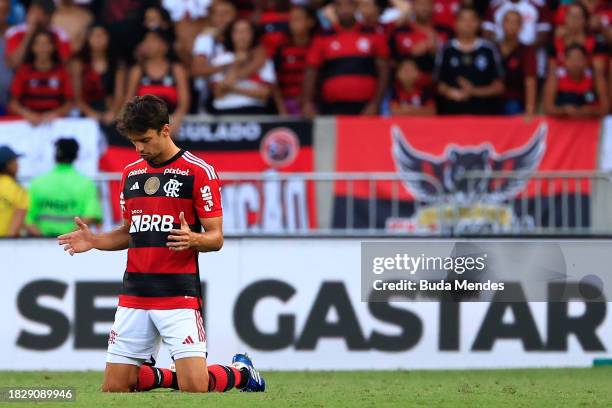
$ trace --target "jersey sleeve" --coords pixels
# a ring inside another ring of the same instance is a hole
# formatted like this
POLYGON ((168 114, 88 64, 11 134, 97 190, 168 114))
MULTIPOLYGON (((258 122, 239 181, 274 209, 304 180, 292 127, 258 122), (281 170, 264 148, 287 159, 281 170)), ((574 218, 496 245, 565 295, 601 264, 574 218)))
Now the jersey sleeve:
POLYGON ((384 34, 378 34, 374 36, 375 40, 375 45, 374 56, 380 58, 388 59, 390 55, 390 51, 388 43, 387 38, 384 34))
POLYGON ((207 164, 207 169, 203 169, 196 174, 193 193, 195 210, 199 218, 210 218, 222 216, 221 191, 219 180, 216 172, 213 167, 207 164))

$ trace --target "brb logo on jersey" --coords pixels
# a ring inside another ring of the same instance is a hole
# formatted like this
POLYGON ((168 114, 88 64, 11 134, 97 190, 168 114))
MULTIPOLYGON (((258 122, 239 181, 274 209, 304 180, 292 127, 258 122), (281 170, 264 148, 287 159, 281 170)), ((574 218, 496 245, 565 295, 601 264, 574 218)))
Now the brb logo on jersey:
POLYGON ((149 231, 154 232, 169 232, 173 227, 174 221, 174 217, 170 215, 162 215, 154 214, 152 215, 144 214, 132 215, 129 233, 145 232, 149 231))

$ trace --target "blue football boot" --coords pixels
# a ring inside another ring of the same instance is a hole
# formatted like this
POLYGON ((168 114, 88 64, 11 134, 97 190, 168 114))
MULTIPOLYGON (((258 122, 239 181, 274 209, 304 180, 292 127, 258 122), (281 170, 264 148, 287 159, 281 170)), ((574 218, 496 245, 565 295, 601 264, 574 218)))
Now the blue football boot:
POLYGON ((264 379, 256 369, 255 369, 251 360, 246 354, 236 354, 232 359, 232 366, 239 370, 243 373, 248 372, 249 377, 247 382, 245 386, 240 390, 243 392, 264 392, 266 384, 264 379))

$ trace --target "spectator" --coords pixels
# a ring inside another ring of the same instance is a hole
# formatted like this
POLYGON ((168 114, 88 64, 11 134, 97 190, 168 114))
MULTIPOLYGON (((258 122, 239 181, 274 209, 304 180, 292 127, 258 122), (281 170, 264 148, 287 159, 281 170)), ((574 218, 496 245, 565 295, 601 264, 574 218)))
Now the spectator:
POLYGON ((573 44, 578 44, 583 46, 587 53, 587 57, 589 64, 593 69, 594 76, 600 80, 605 79, 605 73, 607 64, 608 50, 606 44, 602 42, 600 38, 588 33, 587 22, 589 18, 586 8, 580 3, 573 3, 568 6, 565 16, 565 21, 563 25, 558 28, 558 35, 550 45, 548 50, 549 54, 549 60, 550 72, 555 73, 557 67, 564 65, 565 48, 573 44))
POLYGON ((125 92, 124 85, 126 78, 126 67, 120 63, 114 54, 108 31, 101 25, 94 25, 89 29, 83 49, 72 65, 72 75, 75 93, 76 104, 82 114, 99 121, 108 126, 113 122, 121 106, 125 92))
POLYGON ((51 22, 52 26, 57 27, 65 32, 69 38, 71 51, 76 54, 81 50, 86 39, 87 31, 88 26, 93 22, 93 16, 91 12, 85 8, 76 4, 74 0, 59 0, 57 9, 52 16, 51 22))
POLYGON ((503 38, 498 45, 502 55, 505 72, 505 89, 503 113, 509 115, 524 113, 529 116, 535 114, 537 85, 537 65, 535 51, 532 47, 520 43, 519 35, 521 31, 522 17, 518 11, 510 10, 504 16, 502 21, 503 31, 503 38))
POLYGON ((316 15, 311 8, 304 6, 295 6, 290 9, 289 30, 289 36, 279 48, 275 56, 275 64, 282 101, 280 111, 285 114, 296 115, 301 115, 301 104, 302 88, 304 80, 304 72, 306 64, 306 57, 312 40, 312 36, 316 25, 316 15))
POLYGON ((519 36, 520 43, 538 48, 545 45, 549 39, 552 28, 552 16, 550 10, 542 0, 492 0, 486 14, 485 21, 482 25, 485 37, 493 41, 499 41, 503 39, 503 21, 504 17, 508 11, 517 11, 522 17, 523 22, 519 36))
POLYGON ((205 107, 209 98, 207 82, 212 74, 224 70, 225 66, 214 66, 210 63, 214 57, 225 52, 223 44, 224 40, 223 36, 228 26, 237 17, 237 10, 233 3, 227 0, 217 0, 210 8, 210 26, 203 32, 198 35, 194 41, 193 54, 191 69, 191 73, 195 80, 193 85, 199 94, 198 111, 210 110, 205 107))
POLYGON ((291 5, 289 0, 262 0, 257 7, 255 13, 255 20, 262 31, 261 42, 265 49, 268 56, 272 57, 276 52, 278 48, 286 37, 289 30, 289 22, 291 5))
POLYGON ((213 66, 225 66, 224 70, 216 73, 211 77, 212 87, 214 93, 213 106, 216 112, 220 114, 261 114, 270 113, 267 107, 271 94, 271 90, 276 81, 273 64, 270 60, 266 61, 259 71, 246 78, 230 83, 225 82, 226 76, 236 76, 235 72, 243 70, 253 57, 258 45, 259 37, 256 27, 247 19, 238 19, 229 25, 225 39, 225 46, 226 52, 215 57, 211 62, 213 66))
POLYGON ((11 4, 10 0, 0 0, 0 115, 4 115, 6 112, 11 81, 13 75, 12 71, 5 61, 7 60, 1 56, 5 56, 6 46, 5 34, 8 28, 8 20, 11 10, 11 4))
POLYGON ((420 79, 422 75, 415 60, 408 58, 400 62, 397 68, 392 98, 390 104, 391 113, 394 115, 413 116, 426 116, 435 115, 435 104, 431 94, 426 87, 422 86, 420 79))
POLYGON ((33 0, 28 9, 26 18, 26 22, 12 27, 5 33, 6 45, 6 56, 8 64, 14 69, 18 68, 24 61, 26 54, 27 47, 35 33, 41 30, 50 30, 56 48, 63 61, 67 61, 71 54, 70 44, 69 39, 65 32, 59 28, 50 26, 51 17, 55 9, 54 0, 33 0))
POLYGON ((171 130, 173 135, 177 135, 183 119, 189 108, 190 98, 187 72, 181 64, 172 62, 169 58, 170 45, 168 33, 160 31, 149 31, 145 36, 141 45, 144 60, 139 65, 135 65, 130 69, 126 100, 130 100, 133 96, 141 96, 147 94, 152 94, 159 97, 165 101, 171 114, 171 130))
POLYGON ((439 54, 436 63, 436 75, 440 100, 439 111, 443 114, 470 114, 491 115, 500 113, 499 100, 504 91, 503 70, 499 54, 496 48, 492 43, 477 36, 480 24, 480 18, 473 8, 462 8, 458 13, 456 23, 456 38, 448 42, 439 54))
POLYGON ((78 154, 79 145, 76 140, 69 138, 57 140, 55 144, 55 155, 56 167, 51 171, 32 180, 29 190, 30 200, 30 207, 26 217, 26 225, 31 235, 48 237, 57 236, 72 231, 74 227, 74 217, 80 217, 86 224, 99 224, 102 219, 102 212, 94 182, 77 171, 73 166, 78 154))
POLYGON ((423 76, 424 81, 431 84, 431 77, 434 68, 435 56, 441 47, 453 36, 453 32, 448 30, 445 26, 434 24, 433 17, 433 0, 414 0, 413 4, 414 14, 414 21, 409 23, 405 23, 399 26, 390 33, 390 47, 392 55, 395 61, 400 61, 406 58, 412 58, 416 63, 423 76))
POLYGON ((72 107, 73 92, 69 76, 61 60, 54 39, 53 32, 43 29, 39 29, 32 36, 26 49, 24 64, 16 72, 11 85, 11 98, 9 104, 10 111, 21 116, 35 126, 43 122, 64 116, 69 113, 72 107))
POLYGON ((362 28, 355 20, 356 4, 354 0, 334 0, 335 13, 338 19, 338 24, 315 37, 307 58, 307 67, 305 76, 303 113, 308 116, 313 116, 315 112, 314 102, 316 83, 321 83, 321 101, 318 112, 325 115, 352 114, 376 115, 388 83, 388 68, 387 61, 389 50, 384 36, 371 29, 362 28))
POLYGON ((380 19, 382 14, 388 5, 388 0, 358 0, 358 10, 357 15, 358 15, 360 24, 364 27, 370 28, 381 34, 385 34, 385 27, 381 24, 380 19))
POLYGON ((95 4, 95 14, 97 20, 108 28, 111 38, 111 42, 117 55, 120 60, 129 65, 134 61, 134 52, 141 38, 142 11, 152 4, 158 3, 152 0, 98 0, 95 4))
POLYGON ((14 237, 18 236, 24 223, 24 219, 28 208, 28 198, 26 190, 19 185, 16 180, 18 169, 18 163, 17 159, 20 155, 16 154, 12 149, 7 146, 0 146, 0 237, 14 237))
MULTIPOLYGON (((219 55, 225 53, 225 35, 230 24, 237 17, 237 11, 234 3, 226 0, 217 0, 211 7, 210 16, 211 27, 196 38, 193 51, 194 56, 191 69, 192 75, 196 78, 195 87, 200 92, 198 111, 213 111, 212 98, 208 93, 208 87, 206 83, 213 74, 225 71, 230 65, 212 65, 212 59, 219 55)), ((262 47, 257 47, 254 51, 252 61, 230 76, 224 76, 224 82, 229 85, 240 79, 244 79, 257 72, 263 67, 267 58, 265 51, 262 47)))
POLYGON ((597 81, 588 65, 588 54, 583 45, 575 44, 567 47, 565 51, 565 63, 563 67, 558 67, 555 72, 551 72, 547 79, 544 91, 544 109, 546 114, 574 118, 600 116, 605 114, 608 109, 608 96, 605 82, 597 81))
POLYGON ((433 21, 436 26, 440 26, 445 28, 448 32, 454 32, 455 28, 455 22, 458 11, 462 5, 462 0, 433 0, 433 21))
POLYGON ((147 7, 143 10, 141 29, 139 33, 139 43, 134 52, 134 57, 137 62, 141 63, 144 59, 142 47, 144 36, 150 31, 158 31, 163 32, 170 47, 168 55, 170 59, 176 59, 175 47, 176 45, 176 38, 173 24, 169 12, 158 4, 154 4, 147 7))
POLYGON ((203 29, 206 23, 205 17, 213 0, 163 0, 162 5, 169 12, 175 28, 176 36, 175 50, 178 57, 182 62, 188 66, 191 62, 191 51, 193 47, 194 41, 199 32, 203 29))

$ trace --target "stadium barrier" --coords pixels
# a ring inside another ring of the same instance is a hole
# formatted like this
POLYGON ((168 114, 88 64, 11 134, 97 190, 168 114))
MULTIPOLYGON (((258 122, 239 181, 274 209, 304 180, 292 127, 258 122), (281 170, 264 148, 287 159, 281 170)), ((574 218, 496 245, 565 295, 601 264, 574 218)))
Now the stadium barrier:
MULTIPOLYGON (((361 238, 338 239, 312 238, 278 239, 228 238, 221 252, 202 254, 200 260, 204 300, 204 313, 210 362, 229 362, 235 352, 247 351, 256 358, 259 367, 264 370, 297 370, 502 368, 507 367, 589 367, 595 358, 609 358, 612 345, 612 319, 609 309, 612 303, 582 302, 578 297, 569 302, 483 302, 475 303, 399 302, 401 293, 390 302, 361 302, 361 238)), ((1 339, 0 370, 70 370, 101 369, 104 364, 109 331, 113 320, 125 262, 125 252, 94 251, 69 257, 53 240, 0 240, 4 294, 0 299, 4 319, 1 339)), ((582 255, 608 263, 610 242, 602 240, 593 248, 585 245, 582 255)), ((544 252, 538 259, 523 260, 538 268, 559 254, 544 252)), ((167 366, 171 363, 167 350, 161 347, 158 366, 167 366)), ((557 262, 574 262, 568 258, 557 262)))
MULTIPOLYGON (((224 205, 224 231, 229 236, 431 236, 446 237, 466 235, 556 235, 561 236, 606 235, 612 232, 593 220, 593 197, 597 192, 601 195, 612 192, 612 172, 522 172, 517 171, 487 172, 469 171, 454 180, 454 189, 446 191, 438 179, 428 174, 412 173, 284 173, 268 171, 263 173, 219 173, 223 183, 222 198, 224 205), (407 194, 411 189, 425 192, 436 200, 410 199, 407 194), (382 202, 379 198, 382 186, 390 199, 382 202), (336 197, 326 194, 327 191, 335 191, 336 197)), ((102 191, 109 192, 108 183, 119 181, 120 174, 106 173, 96 177, 102 191)))

